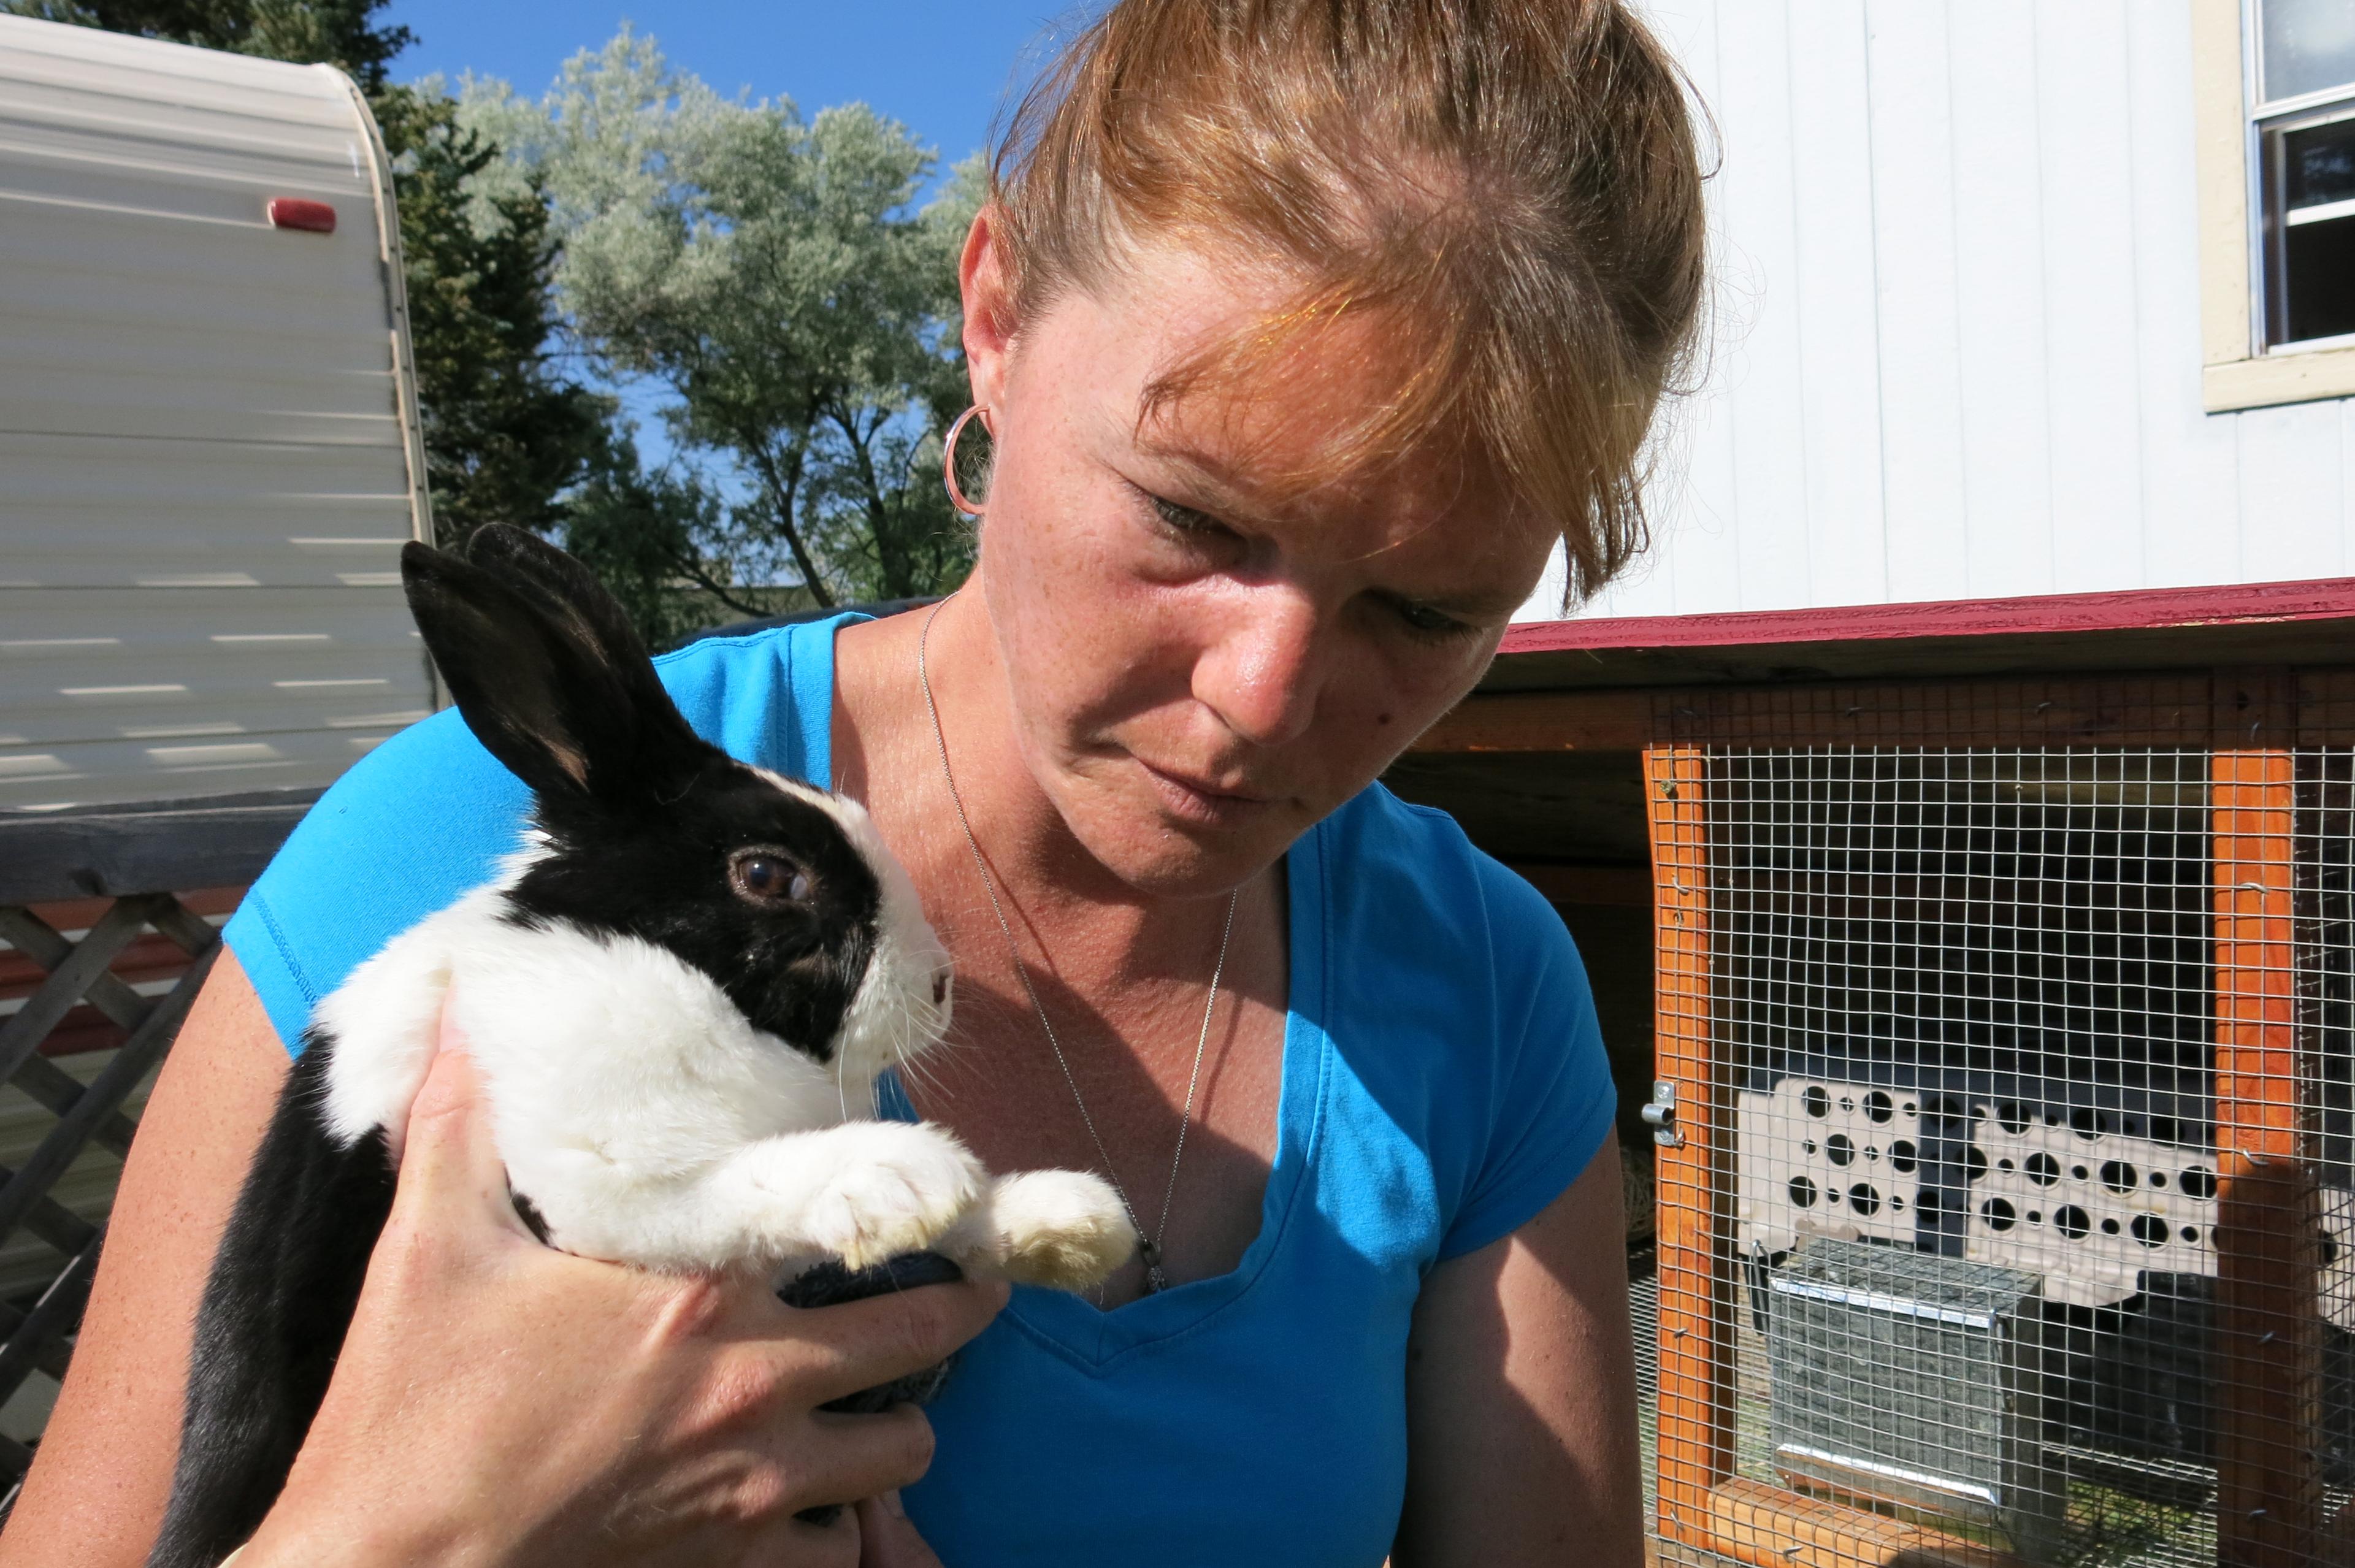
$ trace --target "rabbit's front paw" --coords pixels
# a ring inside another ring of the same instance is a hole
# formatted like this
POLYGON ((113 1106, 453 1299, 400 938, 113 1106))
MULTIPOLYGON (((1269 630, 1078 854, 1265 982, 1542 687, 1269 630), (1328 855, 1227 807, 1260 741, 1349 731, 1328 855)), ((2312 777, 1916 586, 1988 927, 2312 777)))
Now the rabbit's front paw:
POLYGON ((1048 1169, 1002 1178, 990 1196, 989 1210, 1000 1252, 999 1265, 1007 1277, 1020 1283, 1073 1291, 1092 1287, 1131 1257, 1137 1244, 1136 1232, 1113 1187, 1094 1174, 1048 1169))
POLYGON ((881 1123, 842 1128, 839 1163, 822 1181, 807 1208, 810 1241, 856 1271, 905 1253, 926 1250, 958 1223, 977 1200, 984 1179, 979 1164, 952 1136, 932 1126, 881 1123))

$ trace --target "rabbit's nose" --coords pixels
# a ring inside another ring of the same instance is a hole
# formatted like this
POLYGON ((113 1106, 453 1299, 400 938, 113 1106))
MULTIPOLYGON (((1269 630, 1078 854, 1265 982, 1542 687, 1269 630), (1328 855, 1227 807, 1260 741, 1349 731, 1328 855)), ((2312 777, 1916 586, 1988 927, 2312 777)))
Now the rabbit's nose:
POLYGON ((937 1007, 946 1003, 951 987, 952 973, 946 966, 936 971, 933 977, 932 990, 933 1005, 937 1007))

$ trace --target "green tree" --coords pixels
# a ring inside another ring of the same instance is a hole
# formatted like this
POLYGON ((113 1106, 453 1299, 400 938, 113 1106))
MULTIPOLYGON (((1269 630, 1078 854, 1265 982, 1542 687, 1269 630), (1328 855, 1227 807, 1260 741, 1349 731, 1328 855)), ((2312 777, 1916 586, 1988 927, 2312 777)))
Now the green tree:
POLYGON ((968 165, 926 207, 916 200, 936 161, 903 127, 858 104, 827 110, 805 122, 790 102, 722 99, 693 76, 671 70, 652 40, 624 31, 598 53, 576 56, 543 101, 524 101, 502 82, 470 83, 461 122, 507 148, 517 181, 538 180, 551 203, 562 250, 555 278, 573 337, 613 377, 651 379, 675 399, 666 415, 677 447, 714 468, 705 491, 726 496, 702 554, 737 583, 796 577, 815 603, 940 592, 963 578, 972 542, 938 486, 939 433, 962 400, 954 258, 981 189, 977 168, 968 165))
POLYGON ((504 520, 546 531, 564 522, 563 496, 584 475, 610 419, 610 402, 553 370, 547 356, 556 324, 549 292, 554 253, 545 201, 501 163, 498 147, 459 124, 456 102, 436 88, 389 84, 387 66, 413 38, 408 28, 379 25, 384 0, 0 0, 0 10, 283 60, 332 63, 350 73, 366 92, 393 162, 428 477, 441 542, 458 543, 486 521, 504 520))
POLYGON ((659 649, 725 621, 812 608, 814 599, 798 584, 783 588, 740 583, 728 551, 730 528, 727 505, 702 475, 674 464, 652 471, 645 468, 630 435, 616 432, 602 443, 591 459, 587 475, 569 498, 563 542, 618 598, 650 646, 659 649))
POLYGON ((5 0, 0 8, 16 14, 282 60, 335 64, 350 73, 371 96, 386 88, 388 63, 415 39, 407 27, 379 26, 376 16, 388 0, 5 0))
POLYGON ((498 147, 459 123, 456 101, 431 88, 389 88, 376 97, 376 112, 393 155, 414 356, 435 529, 444 546, 457 546, 486 523, 505 521, 545 533, 566 522, 568 494, 607 444, 613 401, 555 372, 548 358, 558 327, 549 283, 555 254, 546 202, 528 182, 482 179, 485 170, 501 165, 498 147))

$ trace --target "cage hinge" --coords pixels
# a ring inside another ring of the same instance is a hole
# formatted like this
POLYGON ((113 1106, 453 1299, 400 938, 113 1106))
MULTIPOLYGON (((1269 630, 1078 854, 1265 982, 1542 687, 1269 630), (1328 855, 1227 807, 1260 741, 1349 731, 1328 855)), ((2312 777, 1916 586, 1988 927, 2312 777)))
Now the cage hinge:
POLYGON ((1641 1108, 1641 1118, 1652 1130, 1653 1142, 1659 1147, 1674 1148, 1683 1147, 1684 1139, 1676 1124, 1676 1086, 1671 1081, 1655 1081, 1651 1101, 1641 1108))

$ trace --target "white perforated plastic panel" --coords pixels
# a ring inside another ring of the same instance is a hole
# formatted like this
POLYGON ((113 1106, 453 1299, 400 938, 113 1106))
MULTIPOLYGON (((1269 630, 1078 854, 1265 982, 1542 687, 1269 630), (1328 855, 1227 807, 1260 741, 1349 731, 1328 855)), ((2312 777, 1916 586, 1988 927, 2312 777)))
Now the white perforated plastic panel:
POLYGON ((1847 1240, 1875 1238, 1912 1244, 1916 1225, 1914 1180, 1919 1147, 1918 1106, 1913 1098, 1868 1086, 1787 1078, 1771 1093, 1745 1092, 1739 1096, 1740 1189, 1738 1212, 1745 1251, 1788 1252, 1802 1235, 1820 1235, 1847 1240))
POLYGON ((2138 1293, 2142 1272, 2213 1275, 2216 1168, 2209 1155, 2112 1132, 2077 1129, 2057 1115, 2034 1115, 2004 1106, 2009 1121, 1983 1104, 1974 1107, 1974 1147, 1986 1158, 1984 1172, 1973 1186, 1965 1254, 1969 1260, 2041 1273, 2046 1279, 2046 1298, 2086 1307, 2110 1306, 2138 1293))
MULTIPOLYGON (((2083 1307, 2113 1306, 2142 1291, 2146 1274, 2215 1275, 2216 1166, 2209 1153, 2111 1130, 2109 1115, 2028 1114, 2013 1105, 1974 1103, 1966 1163, 1970 1191, 1964 1254, 1966 1260, 2038 1273, 2045 1278, 2045 1298, 2083 1307)), ((1920 1185, 1921 1106, 1915 1095, 1835 1080, 1791 1078, 1771 1092, 1739 1094, 1740 1187, 1737 1211, 1744 1252, 1778 1255, 1810 1235, 1915 1244, 1919 1210, 1936 1197, 1920 1185)), ((2322 1194, 2322 1220, 2328 1244, 2321 1289, 2325 1316, 2341 1328, 2355 1330, 2355 1194, 2333 1187, 2322 1194)))

